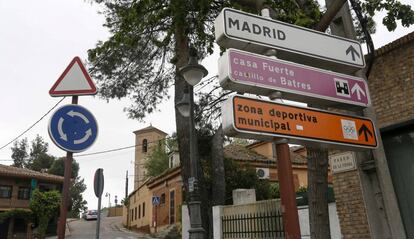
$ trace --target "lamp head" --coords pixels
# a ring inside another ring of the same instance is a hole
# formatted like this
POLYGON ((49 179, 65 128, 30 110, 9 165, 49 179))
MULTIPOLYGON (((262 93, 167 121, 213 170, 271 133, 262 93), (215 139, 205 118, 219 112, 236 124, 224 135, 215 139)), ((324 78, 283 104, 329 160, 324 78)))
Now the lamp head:
POLYGON ((190 99, 188 91, 189 90, 185 91, 184 92, 183 97, 177 104, 176 102, 176 107, 180 114, 184 117, 189 117, 191 112, 190 111, 190 99))
POLYGON ((200 82, 202 78, 203 78, 208 75, 208 72, 206 68, 198 63, 196 54, 192 53, 189 58, 189 60, 188 64, 180 69, 180 75, 185 79, 187 83, 193 86, 194 86, 200 82))

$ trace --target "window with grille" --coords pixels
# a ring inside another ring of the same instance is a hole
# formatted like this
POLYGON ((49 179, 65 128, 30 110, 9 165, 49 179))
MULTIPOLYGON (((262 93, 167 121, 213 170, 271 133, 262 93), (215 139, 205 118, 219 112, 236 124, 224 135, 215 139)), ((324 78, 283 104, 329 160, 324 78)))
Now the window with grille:
POLYGON ((30 188, 28 187, 19 187, 18 192, 18 199, 22 200, 26 200, 30 199, 30 188))
POLYGON ((12 192, 12 186, 2 185, 0 185, 0 198, 11 198, 12 192))

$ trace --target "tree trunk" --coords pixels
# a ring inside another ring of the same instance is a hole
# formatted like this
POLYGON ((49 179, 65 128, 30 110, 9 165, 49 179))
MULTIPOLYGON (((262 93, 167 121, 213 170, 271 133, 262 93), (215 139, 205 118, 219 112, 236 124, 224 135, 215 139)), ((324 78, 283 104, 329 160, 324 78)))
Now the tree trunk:
POLYGON ((327 196, 328 183, 327 179, 328 173, 328 151, 325 149, 316 148, 312 147, 307 147, 308 165, 308 193, 309 211, 310 233, 312 239, 330 239, 329 213, 328 209, 327 196))
POLYGON ((224 138, 224 133, 221 124, 212 139, 212 153, 211 151, 212 159, 212 175, 213 179, 212 186, 212 206, 220 205, 224 205, 225 203, 226 188, 225 181, 224 158, 224 152, 223 148, 224 138))
MULTIPOLYGON (((190 122, 189 118, 183 116, 175 109, 177 135, 181 167, 181 174, 183 183, 185 190, 185 200, 189 202, 188 178, 191 176, 190 149, 191 143, 190 140, 190 132, 192 132, 192 138, 194 141, 194 154, 197 159, 198 157, 197 134, 195 128, 195 124, 190 122), (189 130, 191 126, 193 130, 189 130)), ((176 18, 175 37, 176 42, 175 49, 175 54, 177 62, 175 64, 176 69, 175 86, 175 93, 174 100, 175 104, 183 99, 184 90, 187 84, 183 78, 179 76, 179 69, 187 64, 189 53, 189 40, 185 32, 185 17, 188 12, 182 12, 182 15, 177 12, 175 16, 181 16, 183 19, 176 18), (180 22, 184 24, 176 24, 180 22)), ((205 238, 209 238, 209 217, 208 213, 211 209, 209 202, 209 193, 205 187, 199 187, 198 191, 201 198, 201 215, 202 225, 206 233, 205 238)), ((200 162, 197 162, 197 173, 199 186, 204 184, 203 174, 200 162)), ((179 11, 183 11, 183 6, 185 6, 186 2, 182 0, 176 0, 171 2, 176 6, 176 10, 179 11)), ((193 92, 193 86, 188 85, 190 100, 192 104, 191 109, 194 109, 193 92)), ((194 112, 190 113, 194 116, 194 112)), ((191 214, 190 210, 187 211, 191 214)))
MULTIPOLYGON (((211 150, 211 156, 212 164, 211 162, 212 174, 212 189, 210 193, 211 197, 211 206, 221 205, 225 205, 226 194, 225 187, 226 189, 225 181, 224 158, 223 143, 224 145, 224 133, 221 124, 214 135, 212 139, 211 150)), ((213 239, 213 229, 212 224, 213 226, 212 208, 210 208, 208 213, 210 225, 209 230, 209 238, 213 239)))

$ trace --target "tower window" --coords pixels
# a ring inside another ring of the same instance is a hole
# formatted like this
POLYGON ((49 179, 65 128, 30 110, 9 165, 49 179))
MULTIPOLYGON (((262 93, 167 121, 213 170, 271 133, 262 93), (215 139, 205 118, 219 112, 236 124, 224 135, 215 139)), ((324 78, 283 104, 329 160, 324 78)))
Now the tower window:
POLYGON ((147 152, 148 148, 148 144, 147 139, 143 139, 142 144, 142 152, 145 153, 147 152))

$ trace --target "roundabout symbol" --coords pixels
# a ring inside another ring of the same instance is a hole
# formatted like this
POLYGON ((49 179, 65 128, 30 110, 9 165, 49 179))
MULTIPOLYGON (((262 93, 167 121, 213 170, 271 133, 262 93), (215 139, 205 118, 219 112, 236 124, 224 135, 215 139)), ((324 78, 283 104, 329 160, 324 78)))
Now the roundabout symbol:
POLYGON ((77 153, 85 150, 91 146, 97 138, 98 128, 96 120, 90 111, 83 107, 78 105, 70 104, 61 107, 55 111, 50 120, 48 128, 49 134, 54 143, 60 148, 69 152, 77 153))

